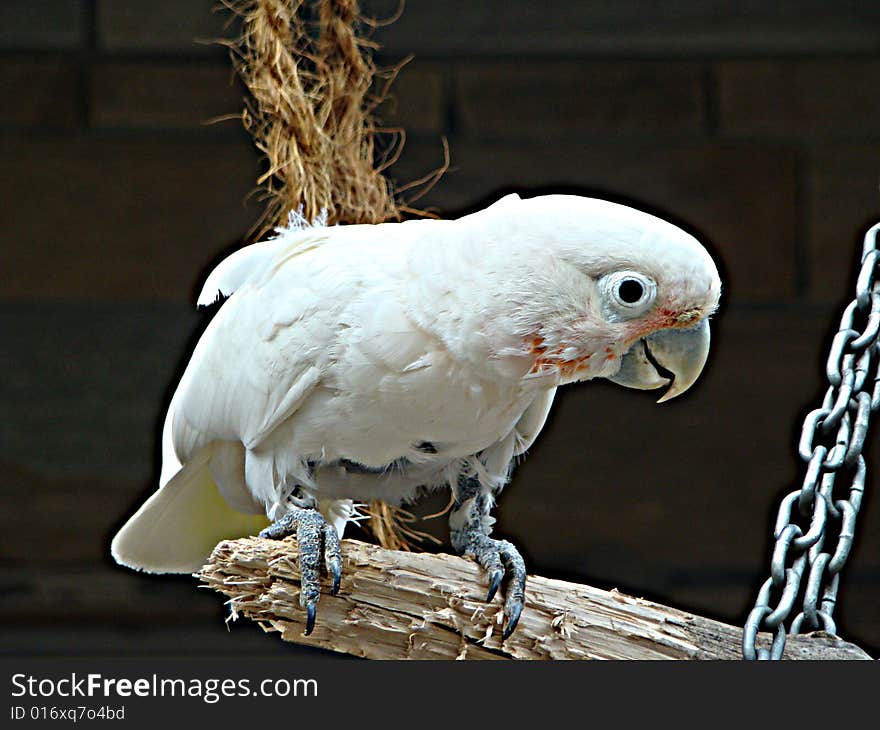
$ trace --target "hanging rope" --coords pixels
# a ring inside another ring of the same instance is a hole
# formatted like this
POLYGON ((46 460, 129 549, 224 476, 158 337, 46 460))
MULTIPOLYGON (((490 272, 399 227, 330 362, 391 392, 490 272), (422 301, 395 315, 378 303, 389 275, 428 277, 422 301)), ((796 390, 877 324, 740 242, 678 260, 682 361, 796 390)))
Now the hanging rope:
POLYGON ((370 23, 361 13, 357 0, 222 0, 227 9, 241 18, 241 38, 229 43, 234 67, 252 94, 241 118, 266 160, 267 169, 258 180, 267 207, 256 228, 259 237, 286 221, 289 213, 302 207, 304 217, 311 221, 326 213, 329 225, 340 223, 375 223, 400 219, 404 205, 396 199, 390 182, 382 173, 401 151, 402 131, 382 129, 373 115, 402 65, 386 70, 377 69, 370 55, 378 46, 358 32, 370 23), (377 165, 375 147, 382 133, 392 133, 391 161, 377 165))
POLYGON ((854 299, 846 308, 830 349, 826 370, 829 387, 821 407, 810 412, 804 420, 797 452, 807 465, 803 485, 782 499, 775 526, 770 576, 762 586, 744 627, 742 649, 744 659, 781 659, 786 645, 785 624, 802 594, 800 610, 790 623, 790 634, 821 629, 830 634, 837 634, 833 616, 841 573, 850 552, 866 480, 866 463, 862 453, 872 413, 880 409, 880 276, 880 252, 877 248, 880 227, 878 223, 866 233, 854 299), (762 629, 774 634, 770 648, 757 647, 757 636, 762 629), (805 573, 808 577, 802 592, 802 583, 805 573))

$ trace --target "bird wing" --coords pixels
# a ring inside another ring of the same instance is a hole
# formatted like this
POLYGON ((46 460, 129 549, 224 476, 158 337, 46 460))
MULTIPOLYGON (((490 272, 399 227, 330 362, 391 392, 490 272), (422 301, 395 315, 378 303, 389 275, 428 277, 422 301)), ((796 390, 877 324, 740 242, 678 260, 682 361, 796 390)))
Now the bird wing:
POLYGON ((545 424, 553 403, 556 392, 555 387, 540 393, 525 411, 517 423, 515 429, 517 440, 514 456, 518 456, 524 453, 534 442, 545 424))
POLYGON ((508 478, 512 460, 523 453, 533 444, 545 423, 554 399, 556 388, 551 388, 537 394, 533 401, 527 406, 511 431, 500 440, 483 451, 478 457, 484 471, 481 475, 481 479, 486 487, 496 489, 505 484, 508 478))
POLYGON ((279 236, 268 240, 255 243, 240 249, 225 258, 211 271, 204 284, 197 301, 197 307, 209 306, 219 300, 230 296, 245 284, 276 263, 280 254, 289 258, 321 245, 329 238, 330 230, 323 227, 300 226, 294 229, 278 228, 279 236))
POLYGON ((231 294, 204 333, 196 347, 173 400, 172 440, 177 458, 182 462, 212 439, 239 441, 249 450, 257 449, 279 424, 291 416, 320 381, 334 335, 333 318, 337 308, 323 291, 325 276, 296 275, 288 270, 280 274, 287 263, 314 250, 328 239, 328 229, 320 229, 285 240, 275 240, 243 249, 222 263, 209 277, 200 300, 207 300, 209 290, 231 294))

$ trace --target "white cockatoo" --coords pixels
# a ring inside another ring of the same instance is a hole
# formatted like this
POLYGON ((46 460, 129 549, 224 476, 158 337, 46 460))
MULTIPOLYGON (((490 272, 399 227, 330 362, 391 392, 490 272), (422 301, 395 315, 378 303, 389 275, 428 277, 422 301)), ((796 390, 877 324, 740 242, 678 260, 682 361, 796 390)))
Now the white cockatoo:
POLYGON ((224 260, 208 277, 198 302, 202 306, 228 296, 200 339, 170 403, 163 431, 160 487, 114 537, 111 553, 120 564, 151 572, 195 572, 219 540, 260 533, 268 537, 298 536, 302 577, 301 604, 307 611, 306 634, 314 625, 322 557, 338 591, 341 569, 339 539, 359 500, 382 499, 394 504, 414 498, 420 490, 449 486, 455 498, 450 518, 451 543, 459 553, 474 557, 488 573, 490 602, 506 572, 505 637, 516 627, 523 606, 526 571, 514 545, 491 537, 493 502, 509 476, 512 461, 532 444, 544 425, 558 386, 600 377, 638 389, 667 388, 661 402, 686 391, 701 372, 709 350, 709 319, 719 301, 720 282, 715 263, 695 238, 669 222, 620 204, 572 195, 550 195, 524 199, 510 194, 485 210, 454 220, 422 220, 387 224, 280 228, 277 237, 243 248, 224 260))

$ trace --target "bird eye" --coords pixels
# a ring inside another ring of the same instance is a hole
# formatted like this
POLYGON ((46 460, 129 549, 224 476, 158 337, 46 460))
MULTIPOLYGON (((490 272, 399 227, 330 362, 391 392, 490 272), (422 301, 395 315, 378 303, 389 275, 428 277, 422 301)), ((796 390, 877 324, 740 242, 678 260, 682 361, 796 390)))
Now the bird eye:
POLYGON ((618 283, 616 292, 618 298, 622 303, 629 304, 635 304, 639 302, 644 295, 645 291, 643 284, 638 280, 631 278, 626 278, 618 283))
POLYGON ((606 294, 608 303, 614 305, 613 309, 621 316, 626 318, 639 315, 648 306, 652 303, 656 296, 656 283, 650 278, 635 271, 619 271, 611 274, 602 282, 601 287, 606 294))

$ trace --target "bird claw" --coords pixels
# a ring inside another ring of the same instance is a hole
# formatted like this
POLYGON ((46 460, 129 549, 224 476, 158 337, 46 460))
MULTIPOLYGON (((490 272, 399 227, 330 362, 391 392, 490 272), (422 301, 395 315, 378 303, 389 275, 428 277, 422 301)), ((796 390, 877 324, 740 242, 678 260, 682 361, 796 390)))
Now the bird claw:
POLYGON ((477 561, 489 574, 490 583, 486 601, 492 601, 505 575, 509 576, 504 609, 505 624, 502 634, 502 641, 507 639, 517 627, 524 606, 526 575, 525 564, 519 552, 510 542, 491 538, 476 529, 469 535, 464 554, 473 556, 477 561))
POLYGON ((496 568, 495 570, 490 573, 490 585, 486 599, 486 602, 491 602, 496 594, 504 574, 504 570, 496 568))
POLYGON ((320 566, 322 553, 327 573, 332 577, 331 595, 336 595, 340 587, 342 571, 342 562, 340 542, 336 529, 325 521, 319 512, 313 509, 294 507, 285 515, 259 533, 260 538, 281 539, 290 535, 295 535, 299 549, 299 564, 301 575, 300 605, 306 610, 306 623, 303 636, 311 635, 315 625, 317 605, 320 593, 320 566))
POLYGON ((316 616, 316 603, 309 603, 306 607, 307 616, 306 620, 306 624, 303 635, 307 636, 311 634, 314 628, 316 616))
POLYGON ((331 595, 337 595, 340 589, 341 577, 341 561, 333 561, 330 565, 329 571, 330 570, 333 580, 331 591, 331 595))
POLYGON ((523 608, 523 601, 505 604, 504 614, 506 619, 506 623, 502 633, 502 641, 506 640, 513 632, 517 627, 523 608))
POLYGON ((342 570, 342 561, 340 541, 336 528, 325 522, 322 528, 325 564, 327 572, 332 578, 331 595, 335 595, 339 592, 342 570))

